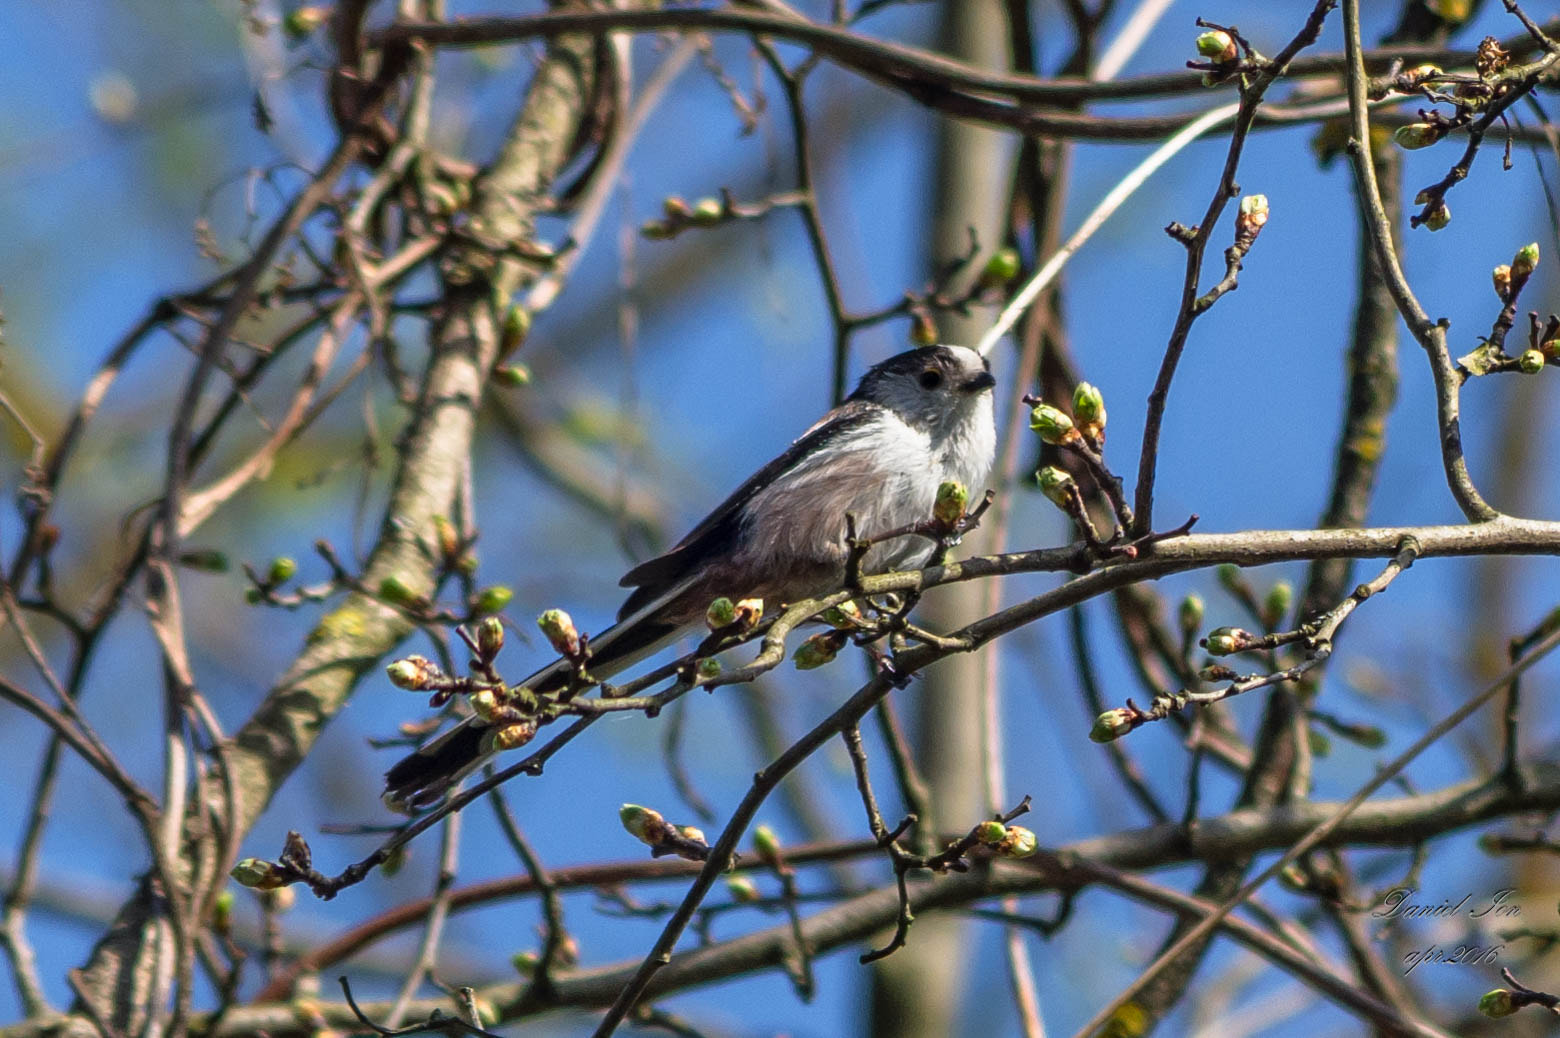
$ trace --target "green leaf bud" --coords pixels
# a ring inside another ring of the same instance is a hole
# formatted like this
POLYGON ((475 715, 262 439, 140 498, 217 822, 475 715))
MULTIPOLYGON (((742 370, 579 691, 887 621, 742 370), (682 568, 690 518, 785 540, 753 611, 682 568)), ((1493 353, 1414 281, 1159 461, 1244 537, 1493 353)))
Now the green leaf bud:
POLYGON ((987 845, 995 845, 999 843, 1006 837, 1008 830, 1004 823, 993 820, 980 823, 976 828, 975 834, 981 843, 987 845))
POLYGON ((1398 127, 1394 133, 1394 141, 1404 150, 1418 150, 1435 144, 1441 137, 1440 131, 1433 125, 1423 122, 1415 122, 1398 127))
POLYGON ((1055 445, 1062 444, 1078 436, 1072 420, 1066 413, 1051 405, 1043 403, 1032 408, 1030 419, 1030 428, 1037 433, 1044 442, 1055 445))
POLYGON ((471 604, 473 612, 479 615, 495 614, 503 610, 513 598, 513 590, 506 585, 491 585, 478 591, 473 598, 471 604))
POLYGON ((1092 741, 1103 744, 1113 741, 1130 732, 1135 726, 1133 713, 1127 709, 1117 708, 1102 712, 1096 718, 1089 736, 1092 741))
POLYGON ((1037 473, 1037 479, 1042 493, 1060 508, 1067 509, 1071 501, 1072 493, 1075 489, 1075 481, 1066 471, 1056 466, 1046 466, 1037 473))
POLYGON ((965 514, 970 494, 964 484, 956 481, 947 481, 940 484, 936 496, 933 509, 933 517, 945 527, 952 528, 965 514))
POLYGON ((1023 859, 1032 856, 1038 849, 1038 841, 1036 835, 1029 829, 1019 826, 1008 826, 1005 836, 997 846, 998 853, 1006 857, 1023 859))
POLYGON ((706 625, 713 632, 729 627, 736 622, 737 615, 735 603, 730 599, 723 596, 712 601, 706 611, 706 625))
POLYGON ((1512 994, 1507 988, 1496 988, 1481 996, 1478 1003, 1478 1012, 1486 1017, 1498 1019, 1512 1015, 1517 1011, 1512 994))
POLYGON ((1107 417, 1103 395, 1095 386, 1088 382, 1080 382, 1075 386, 1072 404, 1073 415, 1076 421, 1090 432, 1096 435, 1105 428, 1107 417))

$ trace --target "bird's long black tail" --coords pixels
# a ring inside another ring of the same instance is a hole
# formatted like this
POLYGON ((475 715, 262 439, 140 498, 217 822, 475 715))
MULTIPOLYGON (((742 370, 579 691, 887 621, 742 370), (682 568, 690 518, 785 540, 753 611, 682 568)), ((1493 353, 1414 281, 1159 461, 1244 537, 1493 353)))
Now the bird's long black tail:
MULTIPOLYGON (((484 752, 483 743, 488 726, 475 717, 470 717, 398 761, 387 772, 383 801, 395 811, 415 811, 437 804, 459 782, 493 755, 492 751, 484 752)), ((649 618, 652 608, 647 608, 606 630, 590 642, 592 653, 588 666, 591 675, 602 680, 658 650, 674 638, 682 626, 649 618)), ((541 695, 564 688, 572 671, 566 660, 558 660, 519 683, 541 695)))

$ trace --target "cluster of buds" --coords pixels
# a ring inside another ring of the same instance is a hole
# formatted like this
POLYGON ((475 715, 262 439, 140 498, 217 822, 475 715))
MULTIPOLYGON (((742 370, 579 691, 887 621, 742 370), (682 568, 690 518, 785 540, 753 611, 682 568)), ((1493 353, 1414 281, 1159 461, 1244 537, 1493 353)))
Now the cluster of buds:
POLYGON ((1261 194, 1245 195, 1239 203, 1235 227, 1235 247, 1243 251, 1250 248, 1269 218, 1269 203, 1267 197, 1261 194))
POLYGON ((1021 859, 1034 855, 1038 849, 1038 840, 1036 834, 1022 826, 1006 825, 1002 822, 993 820, 982 823, 976 827, 974 834, 980 843, 990 848, 999 856, 1021 859))
POLYGON ((663 202, 664 219, 646 221, 641 227, 641 233, 646 239, 659 240, 671 239, 690 227, 710 227, 725 221, 732 216, 729 200, 710 197, 700 199, 691 206, 679 196, 668 196, 663 202))
POLYGON ((1241 628, 1224 626, 1216 628, 1199 642, 1211 655, 1220 656, 1234 654, 1254 647, 1262 641, 1258 636, 1241 628))
POLYGON ((641 805, 626 803, 620 809, 619 815, 622 826, 630 834, 651 848, 654 856, 673 854, 689 860, 702 861, 708 857, 709 846, 704 833, 693 826, 677 826, 667 821, 659 812, 641 805))
POLYGON ((933 518, 948 531, 954 531, 965 515, 969 499, 969 493, 965 485, 957 481, 947 481, 940 484, 935 499, 933 509, 933 518))
POLYGON ((816 669, 833 661, 848 641, 849 635, 847 631, 836 629, 813 635, 800 644, 793 654, 793 661, 797 669, 802 670, 816 669))

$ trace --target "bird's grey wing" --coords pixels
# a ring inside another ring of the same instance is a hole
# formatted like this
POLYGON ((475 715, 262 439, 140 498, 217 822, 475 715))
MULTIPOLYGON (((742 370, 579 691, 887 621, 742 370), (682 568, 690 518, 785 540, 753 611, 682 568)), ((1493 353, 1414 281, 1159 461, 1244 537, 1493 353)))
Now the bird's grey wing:
POLYGON ((741 535, 745 508, 753 498, 802 461, 835 441, 856 431, 873 419, 881 406, 867 401, 853 400, 841 405, 809 429, 786 450, 752 476, 698 524, 668 552, 639 564, 620 580, 620 586, 636 588, 620 609, 619 619, 625 618, 689 577, 695 569, 708 560, 725 556, 735 548, 741 535))

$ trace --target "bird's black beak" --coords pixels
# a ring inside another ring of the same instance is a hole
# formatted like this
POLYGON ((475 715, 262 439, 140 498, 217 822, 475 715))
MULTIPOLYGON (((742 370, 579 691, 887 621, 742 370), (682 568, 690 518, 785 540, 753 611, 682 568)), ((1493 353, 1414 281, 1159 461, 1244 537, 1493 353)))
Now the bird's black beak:
POLYGON ((983 371, 964 382, 959 386, 963 392, 972 393, 994 387, 996 383, 994 376, 988 371, 983 371))

